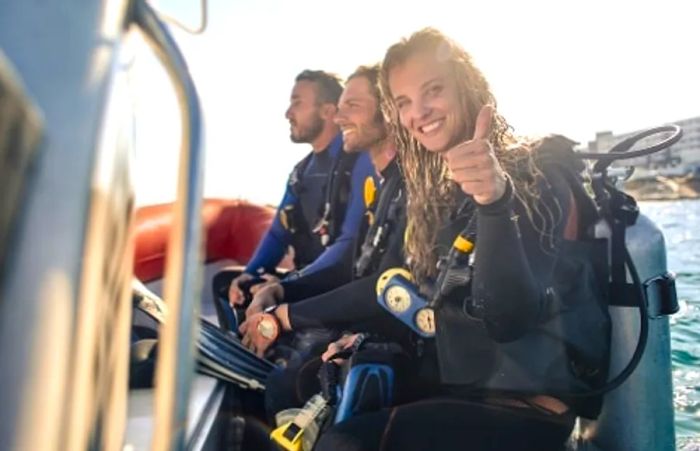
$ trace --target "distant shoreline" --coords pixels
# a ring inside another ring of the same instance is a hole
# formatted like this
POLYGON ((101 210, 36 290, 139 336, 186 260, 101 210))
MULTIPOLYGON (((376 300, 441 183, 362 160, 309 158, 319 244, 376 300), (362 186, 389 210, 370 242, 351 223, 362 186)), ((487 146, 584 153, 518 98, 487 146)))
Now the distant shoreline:
POLYGON ((633 179, 629 180, 624 183, 624 190, 638 200, 667 200, 696 199, 700 199, 700 177, 691 175, 680 177, 667 177, 658 175, 650 177, 633 179))

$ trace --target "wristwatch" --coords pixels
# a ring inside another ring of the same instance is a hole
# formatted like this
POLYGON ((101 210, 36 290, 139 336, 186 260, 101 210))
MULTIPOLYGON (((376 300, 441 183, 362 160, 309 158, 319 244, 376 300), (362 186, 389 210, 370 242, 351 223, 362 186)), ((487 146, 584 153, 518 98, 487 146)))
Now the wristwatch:
POLYGON ((274 313, 278 306, 277 304, 264 309, 263 314, 257 326, 257 330, 263 338, 273 341, 276 339, 280 332, 281 327, 279 321, 274 313))

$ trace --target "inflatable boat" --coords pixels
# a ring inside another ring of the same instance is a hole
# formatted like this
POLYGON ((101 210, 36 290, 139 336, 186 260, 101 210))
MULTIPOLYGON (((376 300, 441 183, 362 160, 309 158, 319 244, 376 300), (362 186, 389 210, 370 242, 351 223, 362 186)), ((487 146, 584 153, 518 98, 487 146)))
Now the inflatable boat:
MULTIPOLYGON (((212 315, 210 279, 223 265, 246 262, 272 217, 272 209, 239 201, 202 200, 202 129, 197 93, 182 55, 156 13, 144 2, 89 0, 67 12, 65 1, 49 0, 40 2, 4 2, 0 4, 0 351, 0 442, 6 450, 240 449, 248 444, 241 418, 228 409, 227 398, 235 384, 195 372, 195 348, 199 314, 212 315), (171 204, 135 209, 132 172, 133 126, 126 84, 128 65, 122 63, 122 40, 131 32, 142 33, 161 60, 175 86, 182 113, 182 141, 177 200, 171 204), (160 330, 155 389, 128 389, 133 275, 148 283, 148 288, 167 300, 169 319, 160 330)), ((579 423, 569 443, 570 450, 633 451, 671 451, 675 449, 668 315, 656 314, 639 315, 635 306, 610 306, 614 322, 611 373, 622 372, 633 358, 637 360, 633 373, 605 396, 603 411, 597 421, 579 423), (634 357, 641 336, 647 336, 643 352, 634 357)), ((626 233, 627 247, 637 266, 640 279, 651 292, 667 283, 663 234, 642 214, 626 233)))

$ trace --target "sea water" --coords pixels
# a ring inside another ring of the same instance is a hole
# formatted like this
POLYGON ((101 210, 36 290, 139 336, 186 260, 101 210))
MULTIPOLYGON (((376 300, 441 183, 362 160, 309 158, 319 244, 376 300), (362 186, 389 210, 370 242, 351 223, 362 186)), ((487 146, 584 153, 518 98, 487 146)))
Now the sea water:
POLYGON ((680 311, 670 318, 676 436, 678 437, 679 449, 695 450, 700 438, 700 200, 681 200, 677 201, 647 201, 639 203, 641 211, 657 224, 664 234, 666 242, 668 269, 676 274, 676 282, 680 311))

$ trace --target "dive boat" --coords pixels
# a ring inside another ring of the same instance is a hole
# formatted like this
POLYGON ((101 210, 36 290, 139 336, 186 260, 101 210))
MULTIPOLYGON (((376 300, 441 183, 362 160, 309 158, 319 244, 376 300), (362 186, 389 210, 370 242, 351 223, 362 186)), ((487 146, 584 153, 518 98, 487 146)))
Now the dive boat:
MULTIPOLYGON (((197 94, 185 62, 167 29, 145 1, 86 1, 66 13, 65 1, 49 0, 41 2, 0 2, 0 353, 0 444, 6 450, 108 450, 225 449, 236 449, 244 439, 229 436, 239 430, 241 419, 224 407, 230 383, 195 372, 195 339, 200 308, 205 316, 212 315, 210 279, 223 265, 246 262, 274 214, 272 209, 239 201, 205 200, 201 198, 202 173, 201 122, 197 94), (131 32, 143 32, 173 80, 183 116, 178 196, 173 204, 135 208, 132 171, 133 136, 126 78, 129 64, 121 64, 122 41, 131 32), (155 389, 128 390, 132 280, 135 275, 167 301, 170 319, 161 329, 155 389)), ((605 397, 603 412, 596 422, 580 422, 569 444, 570 451, 671 451, 675 449, 668 315, 660 314, 640 318, 635 307, 613 306, 613 349, 611 375, 623 370, 632 357, 648 318, 647 343, 632 374, 605 397)), ((657 289, 666 270, 663 234, 643 214, 627 231, 627 246, 648 289, 657 289)))
MULTIPOLYGON (((668 317, 657 313, 648 322, 646 345, 634 370, 624 382, 605 396, 602 413, 596 421, 580 420, 570 439, 567 451, 675 450, 670 362, 670 342, 668 317)), ((201 293, 203 316, 214 317, 211 281, 215 273, 231 262, 242 263, 250 256, 252 245, 245 254, 227 252, 235 247, 221 236, 261 237, 270 221, 271 210, 243 203, 226 203, 218 201, 204 201, 214 209, 224 211, 228 208, 244 208, 246 214, 204 214, 208 241, 204 277, 205 282, 201 293), (250 219, 239 236, 235 232, 242 224, 239 220, 243 215, 250 219), (217 242, 223 247, 217 249, 217 242)), ((169 234, 170 205, 158 205, 137 211, 136 233, 135 274, 141 274, 154 291, 160 291, 160 272, 150 267, 151 262, 163 259, 165 243, 169 234)), ((627 229, 627 247, 634 258, 639 275, 650 289, 656 289, 654 280, 657 275, 666 273, 663 235, 649 219, 641 215, 635 224, 627 229)), ((635 354, 640 336, 641 322, 634 306, 610 306, 613 319, 613 352, 611 358, 611 376, 623 371, 635 354)), ((246 420, 244 412, 239 412, 237 435, 240 435, 246 420)), ((245 440, 238 439, 242 449, 256 449, 245 446, 245 440)), ((666 302, 660 299, 652 299, 651 305, 666 302)), ((225 436, 227 431, 217 431, 225 436)))

